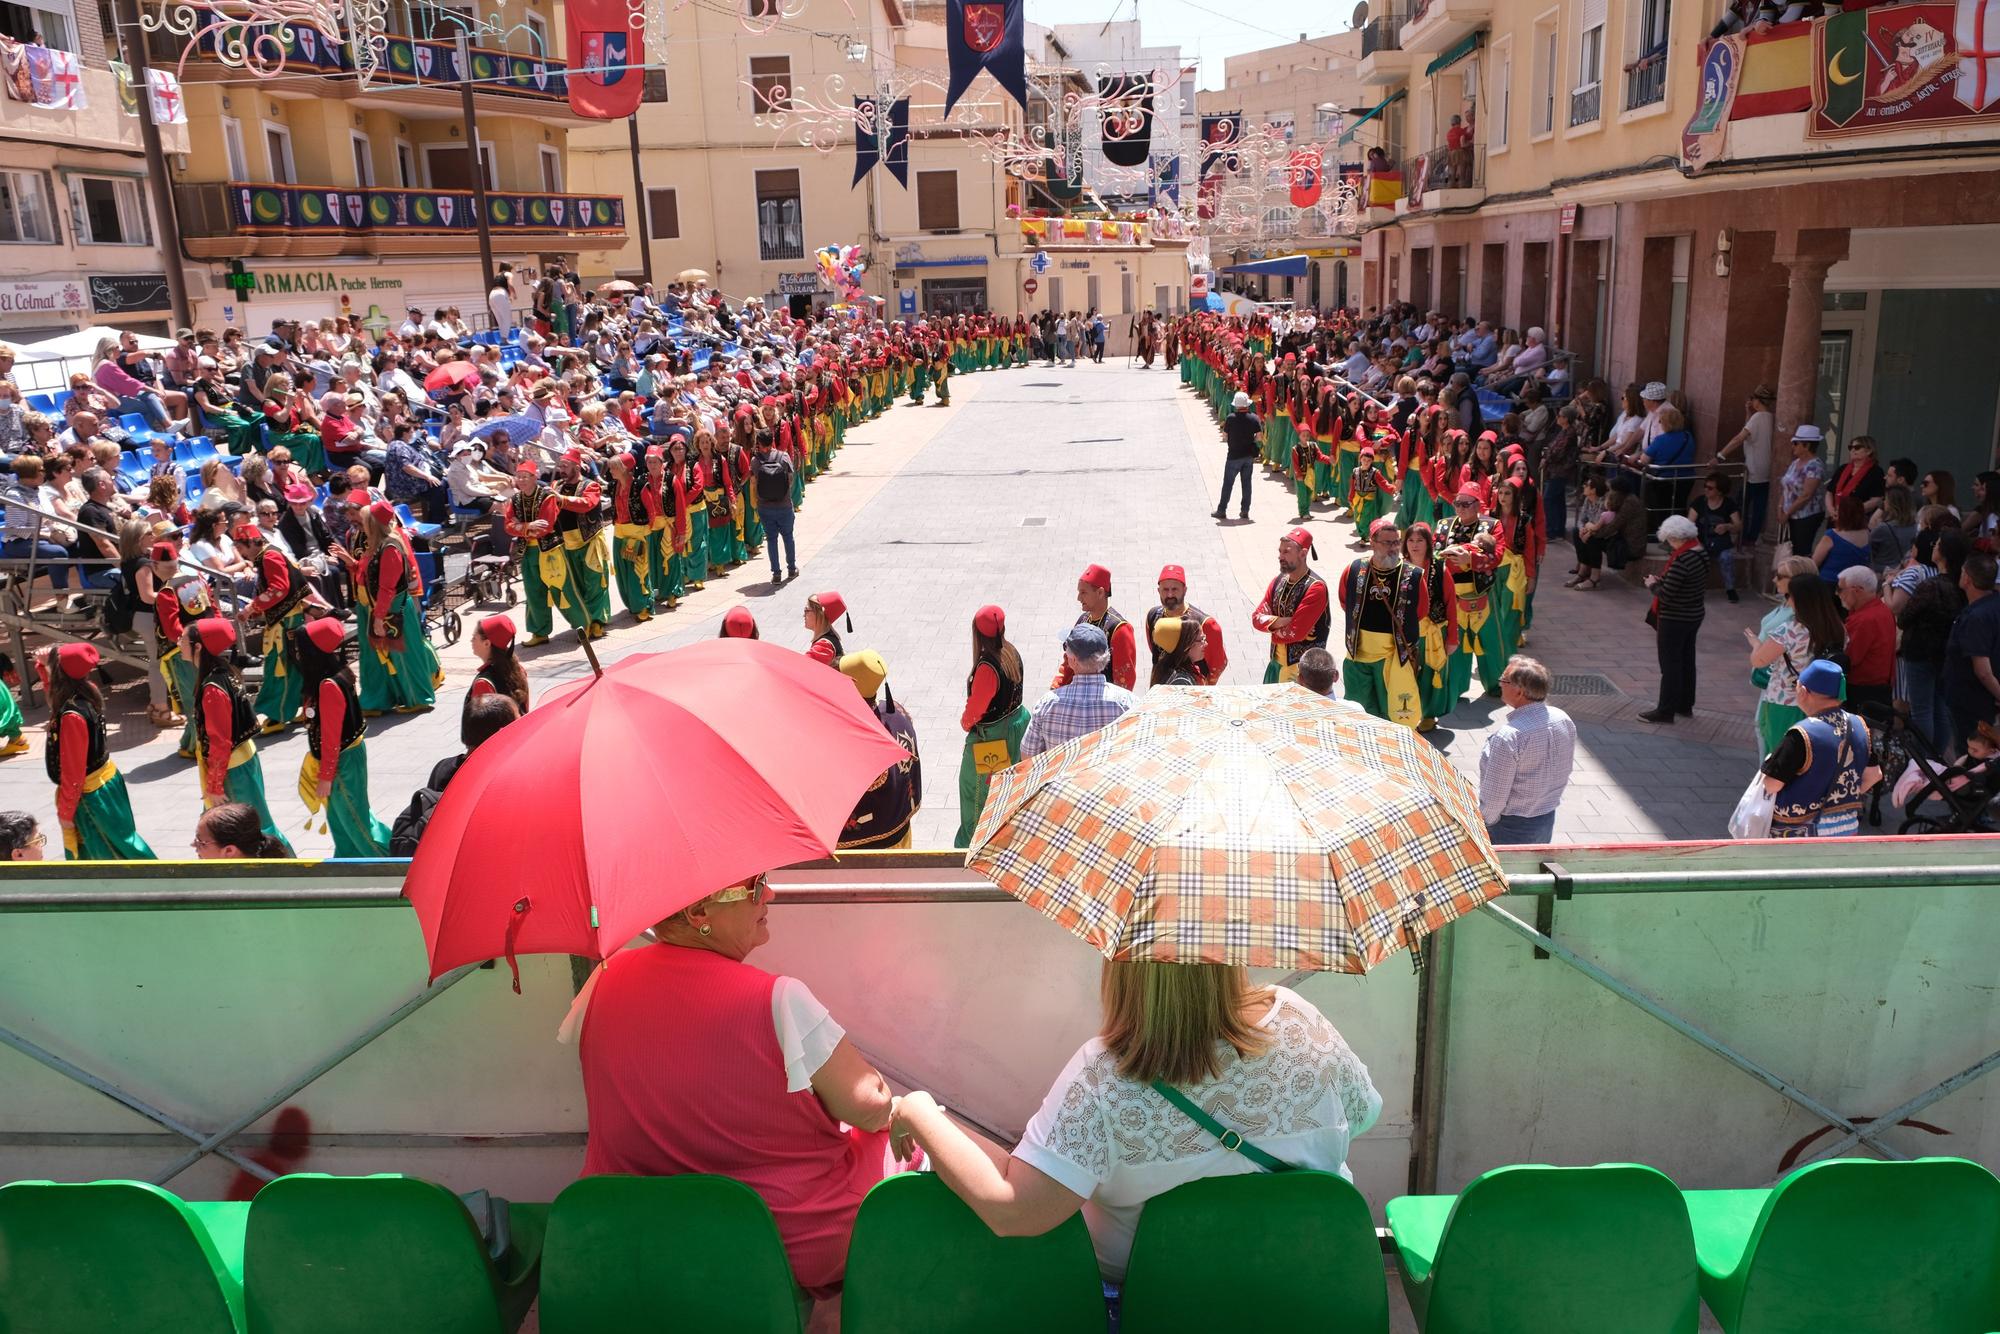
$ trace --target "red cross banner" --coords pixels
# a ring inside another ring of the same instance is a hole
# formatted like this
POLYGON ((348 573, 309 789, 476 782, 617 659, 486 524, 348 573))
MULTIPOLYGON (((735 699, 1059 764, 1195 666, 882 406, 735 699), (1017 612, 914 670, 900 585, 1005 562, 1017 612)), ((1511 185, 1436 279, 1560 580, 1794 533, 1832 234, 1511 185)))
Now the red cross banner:
POLYGON ((1815 23, 1811 97, 1806 134, 1812 139, 1830 139, 2000 120, 2000 0, 1958 0, 1954 3, 1889 4, 1840 14, 1815 23))
POLYGON ((569 54, 573 62, 567 82, 571 109, 579 116, 597 119, 620 119, 635 113, 642 99, 644 79, 644 37, 642 12, 630 9, 624 0, 571 0, 565 5, 569 54))
POLYGON ((147 83, 149 110, 152 121, 157 125, 184 124, 188 122, 180 83, 171 71, 150 67, 147 71, 147 83))

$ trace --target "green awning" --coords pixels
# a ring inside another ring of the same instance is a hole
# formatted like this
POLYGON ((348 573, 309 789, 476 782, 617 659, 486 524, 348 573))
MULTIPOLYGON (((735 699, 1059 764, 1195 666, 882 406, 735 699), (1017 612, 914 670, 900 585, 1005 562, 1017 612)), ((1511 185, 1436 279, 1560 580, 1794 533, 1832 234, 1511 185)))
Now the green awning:
POLYGON ((1407 90, 1400 89, 1359 117, 1343 131, 1336 141, 1336 146, 1343 145, 1351 141, 1361 125, 1380 114, 1384 109, 1405 97, 1407 90))
POLYGON ((1425 77, 1432 77, 1479 49, 1484 35, 1484 30, 1476 30, 1434 59, 1425 70, 1425 77))

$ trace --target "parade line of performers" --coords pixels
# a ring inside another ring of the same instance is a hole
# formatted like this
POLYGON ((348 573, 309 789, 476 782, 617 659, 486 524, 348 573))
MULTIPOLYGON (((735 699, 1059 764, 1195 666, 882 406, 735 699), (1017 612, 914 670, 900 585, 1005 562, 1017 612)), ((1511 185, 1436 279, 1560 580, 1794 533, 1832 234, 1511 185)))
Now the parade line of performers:
MULTIPOLYGON (((1029 364, 1027 322, 962 317, 905 330, 878 325, 865 334, 806 335, 815 355, 754 404, 740 403, 732 415, 659 443, 629 437, 564 447, 548 470, 524 458, 501 518, 519 563, 528 646, 547 642, 557 612, 580 636, 601 637, 612 617, 610 586, 637 623, 763 550, 759 507, 801 508, 807 482, 829 469, 849 427, 873 419, 903 397, 920 404, 928 390, 947 404, 952 374, 1029 364), (756 458, 775 449, 790 461, 788 496, 771 496, 756 458)), ((255 587, 241 608, 256 645, 240 645, 236 622, 218 614, 209 582, 182 567, 180 545, 163 540, 150 548, 158 658, 174 711, 186 718, 179 753, 193 760, 204 811, 229 802, 250 805, 272 847, 291 848, 274 819, 256 739, 303 724, 310 744, 296 786, 309 818, 321 816, 338 858, 387 857, 391 833, 373 813, 368 790, 365 719, 432 709, 444 677, 420 615, 424 591, 410 535, 389 500, 358 493, 359 527, 347 564, 355 595, 353 635, 315 590, 313 578, 251 521, 238 524, 229 536, 254 570, 255 587), (252 696, 237 668, 249 646, 263 654, 262 680, 252 696)), ((79 642, 45 649, 34 660, 51 707, 46 758, 68 859, 149 859, 155 855, 138 833, 123 779, 109 754, 97 649, 79 642)), ((526 703, 510 617, 493 615, 478 623, 471 644, 482 665, 469 693, 498 690, 526 703)))
MULTIPOLYGON (((1336 592, 1346 616, 1346 694, 1377 716, 1428 731, 1466 695, 1475 674, 1484 692, 1495 693, 1506 662, 1526 642, 1547 535, 1540 494, 1519 444, 1501 445, 1497 433, 1447 428, 1447 414, 1431 381, 1417 381, 1400 430, 1396 410, 1360 392, 1335 373, 1330 350, 1347 342, 1338 318, 1325 331, 1322 347, 1276 351, 1268 321, 1197 313, 1173 321, 1167 336, 1168 365, 1178 364, 1182 383, 1205 396, 1218 419, 1247 409, 1261 420, 1261 459, 1267 472, 1290 479, 1302 522, 1318 500, 1344 505, 1370 555, 1353 561, 1336 592)), ((1254 623, 1273 640, 1266 681, 1291 680, 1306 649, 1325 646, 1331 629, 1326 582, 1307 565, 1314 536, 1299 526, 1279 542, 1279 571, 1260 604, 1254 623)))

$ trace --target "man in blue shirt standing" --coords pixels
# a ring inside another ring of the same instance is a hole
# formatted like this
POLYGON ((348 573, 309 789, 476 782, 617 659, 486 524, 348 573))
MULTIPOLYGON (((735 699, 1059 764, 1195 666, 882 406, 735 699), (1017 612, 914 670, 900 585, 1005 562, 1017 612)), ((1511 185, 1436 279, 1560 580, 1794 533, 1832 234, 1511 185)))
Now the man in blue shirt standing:
POLYGON ((1498 682, 1503 701, 1511 711, 1486 739, 1478 762, 1481 813, 1494 844, 1546 844, 1552 841, 1557 808, 1573 773, 1576 738, 1575 724, 1564 711, 1544 703, 1553 683, 1547 668, 1536 659, 1518 655, 1509 660, 1498 682))

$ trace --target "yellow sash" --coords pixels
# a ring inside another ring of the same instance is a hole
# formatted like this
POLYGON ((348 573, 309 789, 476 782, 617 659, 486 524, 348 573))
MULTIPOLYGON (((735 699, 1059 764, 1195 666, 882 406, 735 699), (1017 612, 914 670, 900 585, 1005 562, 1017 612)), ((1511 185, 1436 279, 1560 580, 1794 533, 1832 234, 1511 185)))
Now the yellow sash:
POLYGON ((1443 671, 1449 660, 1449 654, 1445 646, 1444 625, 1426 616, 1421 621, 1421 635, 1424 653, 1424 664, 1431 670, 1432 678, 1430 683, 1434 688, 1443 686, 1443 671))
POLYGON ((107 761, 102 767, 86 776, 81 786, 82 793, 87 794, 94 792, 116 777, 118 772, 115 762, 107 761))
POLYGON ((1505 586, 1513 598, 1515 607, 1524 606, 1527 590, 1527 576, 1524 556, 1517 552, 1509 552, 1502 556, 1500 564, 1504 574, 1505 586))
POLYGON ((615 525, 614 531, 621 544, 619 554, 628 565, 642 565, 646 559, 645 540, 650 530, 646 524, 622 523, 615 525))
POLYGON ((605 544, 594 537, 587 542, 581 531, 572 529, 562 534, 563 547, 568 551, 584 551, 586 568, 597 574, 603 574, 606 568, 605 544))

